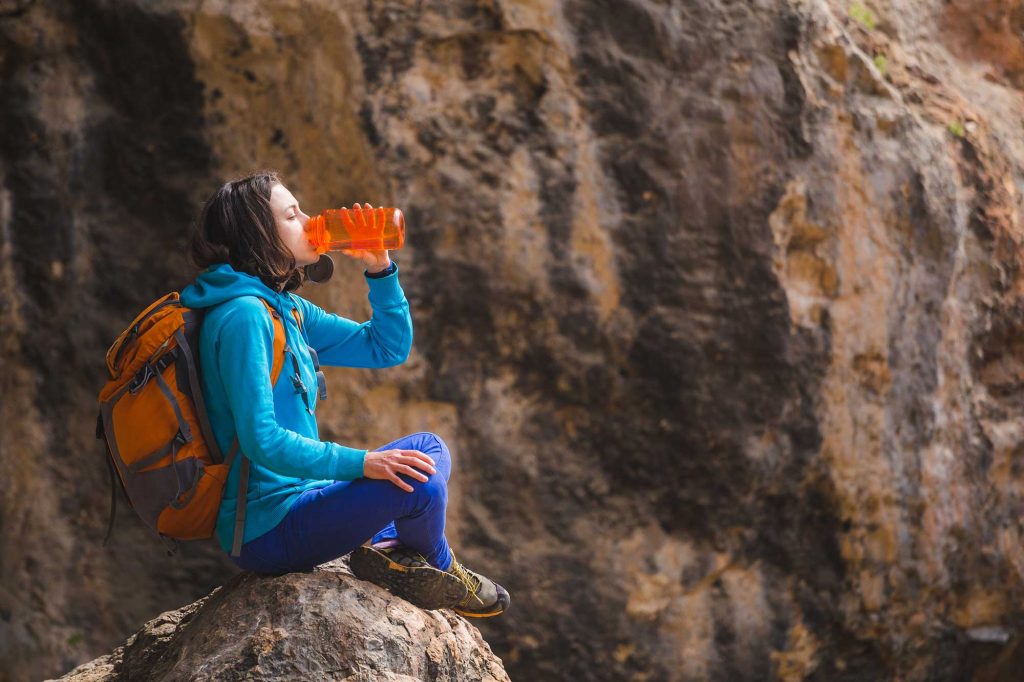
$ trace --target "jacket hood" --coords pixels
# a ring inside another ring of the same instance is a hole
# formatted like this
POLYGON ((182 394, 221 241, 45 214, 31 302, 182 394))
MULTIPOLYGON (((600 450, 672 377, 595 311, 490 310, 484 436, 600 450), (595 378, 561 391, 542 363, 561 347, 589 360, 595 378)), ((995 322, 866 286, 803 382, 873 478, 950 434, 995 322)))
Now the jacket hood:
POLYGON ((227 262, 211 266, 197 277, 195 281, 181 290, 181 302, 191 308, 209 308, 240 296, 257 296, 266 300, 280 310, 286 295, 278 293, 266 286, 258 277, 242 272, 235 271, 227 262))

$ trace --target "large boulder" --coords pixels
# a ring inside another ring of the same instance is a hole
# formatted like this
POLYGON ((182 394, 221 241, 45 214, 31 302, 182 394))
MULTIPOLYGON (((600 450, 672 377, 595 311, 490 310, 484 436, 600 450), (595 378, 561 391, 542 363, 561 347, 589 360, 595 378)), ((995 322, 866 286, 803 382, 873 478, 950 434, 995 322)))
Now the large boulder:
POLYGON ((424 611, 376 586, 354 578, 341 561, 323 565, 312 572, 265 578, 246 572, 192 604, 154 618, 111 653, 80 666, 59 679, 66 682, 114 682, 134 680, 161 682, 192 680, 279 680, 283 679, 416 682, 421 681, 509 682, 505 671, 476 628, 449 610, 424 611))

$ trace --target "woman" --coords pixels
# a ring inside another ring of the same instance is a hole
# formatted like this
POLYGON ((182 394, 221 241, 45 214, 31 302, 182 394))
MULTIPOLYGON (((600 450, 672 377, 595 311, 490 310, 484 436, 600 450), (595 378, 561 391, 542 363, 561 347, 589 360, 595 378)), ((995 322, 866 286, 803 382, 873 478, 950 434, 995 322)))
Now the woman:
POLYGON ((408 303, 398 281, 398 268, 386 250, 343 252, 364 264, 373 319, 361 324, 330 313, 294 294, 319 256, 306 238, 307 215, 274 173, 264 172, 225 184, 205 203, 190 246, 194 262, 204 270, 181 294, 184 305, 206 310, 199 338, 203 394, 217 444, 226 453, 237 436, 241 452, 250 462, 244 515, 239 515, 239 546, 233 547, 241 457, 232 465, 215 529, 219 542, 241 568, 265 574, 303 571, 350 552, 353 574, 386 587, 422 608, 449 608, 470 617, 497 616, 509 606, 509 594, 493 581, 462 566, 453 556, 444 535, 450 455, 445 443, 433 433, 417 433, 370 451, 319 440, 315 415, 318 382, 310 348, 324 365, 375 368, 401 364, 411 349, 412 327, 408 303), (263 301, 269 303, 285 327, 285 369, 272 387, 270 377, 274 356, 272 315, 263 301), (370 547, 359 546, 372 536, 370 547))

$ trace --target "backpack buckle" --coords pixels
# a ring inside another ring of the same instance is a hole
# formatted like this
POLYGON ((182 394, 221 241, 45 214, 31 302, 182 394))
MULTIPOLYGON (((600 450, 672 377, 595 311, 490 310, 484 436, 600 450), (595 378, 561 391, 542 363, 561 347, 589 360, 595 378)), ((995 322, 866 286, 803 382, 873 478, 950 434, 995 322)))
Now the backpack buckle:
POLYGON ((143 367, 129 383, 128 388, 129 392, 134 395, 135 394, 144 387, 148 380, 154 376, 153 366, 148 363, 143 366, 143 367))

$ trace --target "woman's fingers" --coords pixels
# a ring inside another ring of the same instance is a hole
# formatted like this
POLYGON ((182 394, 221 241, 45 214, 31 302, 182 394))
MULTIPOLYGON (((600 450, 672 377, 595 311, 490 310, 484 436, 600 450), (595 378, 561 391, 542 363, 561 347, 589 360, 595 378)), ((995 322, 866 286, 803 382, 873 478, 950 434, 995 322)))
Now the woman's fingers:
POLYGON ((404 455, 416 458, 421 460, 427 463, 432 466, 436 465, 435 464, 434 460, 423 452, 415 450, 401 450, 400 452, 404 455))
POLYGON ((367 251, 363 250, 343 249, 339 251, 344 255, 351 258, 366 262, 366 257, 367 251))
POLYGON ((400 461, 403 466, 414 467, 427 473, 432 474, 436 473, 436 469, 431 465, 423 461, 423 460, 411 457, 402 457, 400 461))
POLYGON ((401 461, 404 464, 412 466, 432 474, 436 473, 436 467, 428 460, 410 456, 404 456, 401 461))
POLYGON ((427 482, 428 477, 419 471, 407 465, 399 465, 394 469, 398 472, 412 477, 422 482, 427 482))
POLYGON ((431 467, 435 466, 434 461, 428 456, 420 452, 412 451, 407 453, 403 453, 403 456, 410 458, 423 463, 431 467))
POLYGON ((430 478, 425 474, 435 474, 436 470, 433 460, 424 453, 414 450, 402 450, 397 449, 379 452, 372 452, 368 457, 364 475, 368 478, 375 478, 387 480, 406 492, 410 493, 414 490, 412 486, 401 478, 399 474, 410 477, 421 482, 427 482, 430 478))
POLYGON ((364 222, 362 218, 362 211, 359 203, 354 203, 348 211, 342 214, 342 221, 345 228, 350 232, 361 232, 364 222))
POLYGON ((390 481, 395 485, 404 491, 409 493, 413 492, 412 486, 405 482, 400 479, 396 474, 392 472, 388 479, 390 481))

